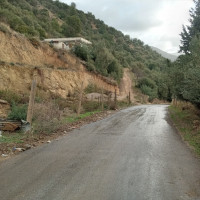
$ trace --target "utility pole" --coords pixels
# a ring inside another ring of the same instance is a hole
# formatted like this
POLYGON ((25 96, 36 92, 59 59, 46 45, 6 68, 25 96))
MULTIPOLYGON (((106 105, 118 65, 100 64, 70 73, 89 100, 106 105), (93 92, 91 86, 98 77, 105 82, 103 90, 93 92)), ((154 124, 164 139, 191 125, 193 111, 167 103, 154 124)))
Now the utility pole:
POLYGON ((29 102, 27 114, 27 123, 28 121, 31 125, 32 123, 33 114, 34 108, 34 104, 36 92, 37 84, 37 70, 35 69, 34 68, 33 77, 31 88, 31 91, 29 99, 29 102))

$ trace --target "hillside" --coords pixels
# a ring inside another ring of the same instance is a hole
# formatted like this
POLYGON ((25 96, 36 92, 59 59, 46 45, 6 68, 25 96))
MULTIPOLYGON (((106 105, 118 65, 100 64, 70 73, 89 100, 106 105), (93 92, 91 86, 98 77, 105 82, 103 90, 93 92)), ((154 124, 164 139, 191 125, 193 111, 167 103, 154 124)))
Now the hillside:
POLYGON ((92 13, 85 13, 79 10, 78 11, 73 3, 71 6, 58 1, 46 0, 37 1, 39 0, 23 0, 19 1, 11 0, 3 0, 0 4, 0 21, 7 24, 16 31, 26 35, 28 37, 36 37, 42 39, 52 37, 66 37, 81 36, 91 41, 93 45, 90 49, 86 48, 82 50, 87 54, 85 59, 87 62, 88 69, 92 71, 96 71, 106 76, 110 76, 118 80, 122 77, 122 67, 128 67, 133 69, 140 67, 146 74, 150 73, 148 70, 149 66, 155 65, 156 70, 161 68, 165 61, 159 54, 151 50, 151 48, 138 39, 131 39, 130 37, 115 29, 106 25, 103 21, 96 19, 92 13))
POLYGON ((119 31, 107 25, 102 21, 98 19, 91 13, 85 13, 82 11, 76 9, 76 6, 73 2, 70 6, 59 1, 47 0, 23 0, 19 1, 15 0, 2 0, 0 3, 0 30, 9 34, 8 28, 4 24, 8 25, 12 29, 17 32, 24 35, 32 41, 43 40, 44 38, 61 37, 72 37, 77 36, 82 37, 92 42, 92 46, 77 46, 70 52, 83 60, 88 71, 91 71, 116 80, 119 84, 123 75, 124 68, 129 68, 134 73, 137 80, 136 86, 140 88, 144 94, 148 95, 151 100, 155 98, 162 98, 162 94, 158 91, 163 89, 163 84, 159 83, 162 72, 166 67, 167 63, 166 59, 146 45, 141 41, 137 39, 133 39, 119 31))
POLYGON ((161 50, 161 49, 151 46, 152 49, 161 55, 165 58, 168 59, 173 62, 174 61, 178 58, 178 56, 171 54, 170 54, 166 52, 161 50))
POLYGON ((79 59, 69 53, 62 51, 57 51, 53 50, 50 46, 44 43, 33 43, 36 41, 29 40, 25 37, 21 35, 12 32, 12 30, 8 35, 0 31, 0 75, 1 73, 0 82, 0 90, 9 90, 16 91, 21 94, 28 94, 29 92, 33 74, 36 68, 38 73, 37 79, 38 85, 38 90, 43 93, 50 94, 54 96, 59 96, 65 99, 69 94, 73 94, 76 89, 80 88, 82 81, 86 88, 89 84, 100 85, 105 90, 110 92, 114 92, 117 87, 116 82, 111 80, 110 79, 94 73, 88 72, 85 68, 81 63, 79 59))

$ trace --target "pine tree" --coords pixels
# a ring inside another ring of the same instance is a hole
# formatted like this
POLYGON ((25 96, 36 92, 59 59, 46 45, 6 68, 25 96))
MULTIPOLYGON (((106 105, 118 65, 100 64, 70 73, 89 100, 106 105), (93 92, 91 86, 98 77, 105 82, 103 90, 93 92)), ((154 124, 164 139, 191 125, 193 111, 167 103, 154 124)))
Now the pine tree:
POLYGON ((181 37, 181 41, 180 52, 184 52, 186 54, 190 54, 190 49, 189 51, 190 44, 192 40, 194 37, 199 35, 200 31, 200 0, 194 0, 195 5, 195 9, 192 8, 190 11, 190 21, 189 19, 190 25, 188 26, 183 26, 183 31, 180 35, 181 37))

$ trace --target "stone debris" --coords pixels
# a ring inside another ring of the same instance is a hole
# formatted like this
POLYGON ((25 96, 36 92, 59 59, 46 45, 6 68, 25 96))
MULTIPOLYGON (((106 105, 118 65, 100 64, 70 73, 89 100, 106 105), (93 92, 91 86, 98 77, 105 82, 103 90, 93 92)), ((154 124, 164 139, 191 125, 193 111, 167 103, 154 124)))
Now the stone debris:
POLYGON ((3 157, 9 157, 7 156, 9 155, 5 154, 0 155, 3 157))
POLYGON ((33 147, 31 145, 27 144, 24 145, 24 146, 26 150, 31 149, 33 147))
POLYGON ((51 143, 50 139, 49 141, 48 139, 47 143, 51 143))
POLYGON ((14 147, 13 150, 15 152, 22 152, 26 150, 25 148, 18 148, 14 147))
POLYGON ((0 104, 9 104, 7 101, 0 99, 0 104))

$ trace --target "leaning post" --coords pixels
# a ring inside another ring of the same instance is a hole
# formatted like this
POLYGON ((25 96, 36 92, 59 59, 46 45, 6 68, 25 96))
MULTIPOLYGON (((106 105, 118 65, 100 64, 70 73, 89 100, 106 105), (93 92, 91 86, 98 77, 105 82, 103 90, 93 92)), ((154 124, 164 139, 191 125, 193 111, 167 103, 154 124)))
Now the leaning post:
POLYGON ((36 92, 37 84, 37 72, 35 69, 33 73, 33 78, 32 82, 30 95, 29 100, 27 115, 27 120, 26 118, 27 122, 29 122, 31 125, 32 123, 32 121, 34 109, 34 105, 36 92))
POLYGON ((83 83, 82 81, 81 86, 79 98, 78 106, 77 110, 77 114, 79 117, 80 114, 82 101, 83 91, 83 83))

